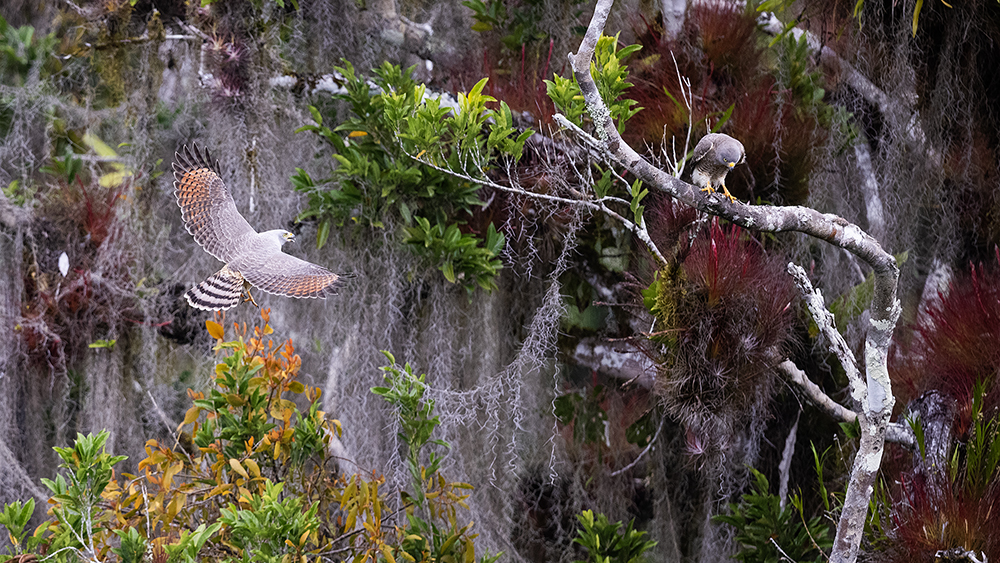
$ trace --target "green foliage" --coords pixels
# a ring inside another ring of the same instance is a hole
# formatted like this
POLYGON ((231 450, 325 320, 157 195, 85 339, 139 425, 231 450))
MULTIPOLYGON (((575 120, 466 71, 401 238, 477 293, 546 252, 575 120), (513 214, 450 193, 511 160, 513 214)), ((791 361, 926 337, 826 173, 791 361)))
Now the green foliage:
POLYGON ((102 500, 102 496, 112 479, 114 465, 126 459, 126 456, 112 456, 104 450, 109 433, 105 429, 97 434, 83 435, 79 433, 73 447, 53 447, 55 451, 63 461, 59 467, 65 470, 65 476, 62 472, 53 480, 42 478, 42 483, 53 493, 50 501, 53 505, 50 510, 57 520, 41 525, 28 543, 29 549, 42 542, 42 533, 46 531, 50 535, 48 544, 51 551, 74 551, 78 553, 96 553, 102 537, 107 534, 101 528, 112 520, 112 515, 100 509, 99 504, 102 500))
POLYGON ((416 225, 405 229, 406 237, 403 242, 419 246, 421 252, 432 258, 440 261, 439 268, 450 283, 462 282, 470 292, 476 285, 488 291, 496 289, 495 277, 502 268, 502 263, 498 257, 505 241, 504 236, 496 231, 491 222, 488 229, 485 247, 479 245, 480 240, 475 235, 462 233, 456 225, 431 224, 429 220, 422 217, 416 217, 416 225), (471 274, 475 277, 471 280, 465 280, 465 276, 471 274))
POLYGON ((112 552, 119 556, 120 563, 141 563, 148 547, 146 540, 135 527, 130 527, 126 529, 117 529, 113 530, 120 540, 119 548, 112 548, 112 552))
POLYGON ((35 505, 34 499, 29 499, 27 502, 22 504, 19 500, 5 505, 3 510, 0 514, 0 524, 7 529, 9 540, 16 550, 20 551, 22 543, 26 534, 25 529, 33 514, 35 505))
POLYGON ((491 290, 502 263, 496 259, 505 241, 490 225, 485 239, 461 228, 471 218, 473 209, 481 205, 478 180, 499 160, 509 162, 519 159, 531 130, 516 131, 509 106, 502 102, 496 110, 486 108, 496 100, 482 93, 487 79, 480 80, 468 93, 459 94, 457 110, 443 106, 440 98, 428 97, 424 86, 414 83, 408 70, 386 63, 374 71, 370 82, 348 63, 337 71, 342 74, 347 95, 337 96, 350 104, 353 116, 331 130, 318 108, 311 108, 315 123, 296 130, 315 132, 334 148, 337 167, 330 178, 315 180, 300 168, 292 179, 295 189, 308 195, 309 205, 297 220, 315 219, 318 223, 317 246, 325 245, 332 225, 343 226, 347 221, 382 229, 389 217, 401 219, 405 240, 442 271, 450 282, 459 283, 471 290, 478 286, 491 290))
POLYGON ((578 532, 578 536, 573 541, 585 548, 589 556, 587 561, 578 561, 574 563, 639 563, 644 561, 643 554, 658 543, 642 539, 647 532, 638 531, 633 528, 634 521, 630 521, 622 531, 622 522, 609 522, 605 514, 599 514, 595 517, 592 511, 587 510, 576 516, 581 526, 578 532))
MULTIPOLYGON (((504 0, 466 0, 461 3, 473 11, 472 16, 475 22, 470 29, 479 33, 492 32, 498 33, 502 46, 511 54, 520 56, 522 48, 531 46, 547 39, 549 35, 538 27, 538 23, 544 19, 546 9, 551 9, 551 4, 541 0, 525 0, 518 2, 511 2, 504 0)), ((583 0, 569 0, 570 8, 574 9, 583 4, 583 0)), ((576 15, 581 12, 575 9, 576 15)))
MULTIPOLYGON (((265 388, 251 382, 265 364, 248 361, 245 350, 236 347, 232 355, 224 359, 217 369, 216 387, 210 390, 208 398, 194 400, 194 406, 212 414, 194 435, 194 442, 200 449, 217 445, 228 458, 239 458, 245 450, 244 444, 260 442, 264 435, 277 426, 272 421, 267 407, 270 400, 265 388)), ((232 347, 228 342, 224 347, 232 347)))
POLYGON ((781 509, 779 496, 768 493, 769 483, 763 474, 751 467, 755 480, 754 491, 743 495, 740 504, 729 504, 729 514, 713 516, 714 521, 733 525, 737 530, 736 539, 743 547, 734 557, 747 563, 769 563, 790 560, 798 562, 811 561, 821 562, 827 559, 823 551, 832 547, 832 540, 829 536, 829 528, 818 516, 805 520, 801 498, 797 495, 791 495, 787 506, 781 509))
MULTIPOLYGON (((611 37, 602 35, 597 44, 595 51, 595 60, 591 62, 591 72, 603 100, 609 109, 612 117, 616 122, 619 132, 623 131, 625 122, 642 110, 635 100, 620 99, 623 92, 634 84, 627 81, 629 72, 626 65, 622 64, 623 60, 640 49, 640 45, 636 44, 617 49, 618 35, 611 37)), ((586 105, 575 76, 569 79, 554 75, 553 81, 545 80, 547 93, 559 111, 569 120, 578 126, 583 126, 583 119, 586 115, 586 105)))
MULTIPOLYGON (((972 498, 982 498, 992 484, 1000 466, 1000 418, 985 416, 983 403, 986 385, 981 379, 974 384, 971 414, 973 426, 970 437, 965 446, 965 457, 964 470, 960 473, 952 472, 952 482, 961 477, 962 487, 972 498)), ((952 463, 953 472, 958 463, 952 463)))
POLYGON ((779 71, 781 76, 786 77, 788 86, 794 98, 799 101, 803 109, 812 110, 820 110, 824 112, 832 112, 832 108, 823 103, 825 92, 822 73, 815 69, 810 52, 806 34, 802 33, 797 37, 793 34, 786 34, 781 42, 781 47, 779 51, 779 71))
POLYGON ((208 540, 213 536, 218 533, 222 526, 222 522, 217 522, 208 527, 203 523, 193 530, 181 530, 179 540, 173 544, 168 544, 163 547, 166 552, 170 563, 196 563, 197 559, 197 555, 208 540))
POLYGON ((315 501, 307 510, 303 510, 301 498, 294 496, 282 497, 283 482, 275 483, 265 479, 263 493, 255 493, 249 499, 249 508, 242 508, 231 503, 227 508, 222 509, 220 519, 229 529, 229 542, 243 552, 243 562, 277 563, 287 560, 286 555, 293 555, 296 560, 301 559, 308 546, 312 546, 316 543, 319 521, 317 514, 319 504, 315 501))
POLYGON ((601 406, 606 397, 605 387, 597 385, 586 395, 574 392, 561 395, 554 400, 554 415, 561 424, 568 425, 573 424, 574 442, 586 444, 597 444, 605 442, 608 419, 606 411, 601 406))
POLYGON ((22 26, 18 28, 9 25, 4 18, 0 15, 0 81, 6 85, 19 86, 24 83, 32 67, 46 63, 50 60, 57 40, 54 34, 36 38, 34 28, 30 26, 22 26))
MULTIPOLYGON (((860 315, 870 305, 874 290, 874 273, 869 273, 865 280, 839 296, 832 302, 828 306, 829 311, 834 314, 835 319, 841 327, 845 327, 860 315)), ((900 266, 905 263, 909 253, 905 251, 894 256, 896 263, 900 266)), ((810 335, 814 337, 818 334, 818 329, 814 322, 810 322, 810 335)))
POLYGON ((430 439, 434 430, 440 423, 438 416, 433 416, 434 401, 422 399, 426 389, 424 373, 416 377, 408 363, 400 370, 396 364, 394 358, 389 352, 383 352, 391 364, 381 368, 385 375, 386 387, 375 387, 370 390, 375 394, 380 396, 397 409, 401 428, 398 436, 408 448, 405 460, 413 482, 414 492, 413 501, 421 507, 426 502, 422 488, 423 473, 436 473, 440 464, 440 458, 435 452, 430 452, 427 467, 422 466, 419 459, 421 450, 430 443, 445 447, 449 446, 443 441, 430 439))
MULTIPOLYGON (((403 539, 396 553, 408 561, 424 562, 449 561, 472 563, 475 559, 474 535, 469 533, 472 523, 458 527, 456 507, 468 508, 464 500, 470 495, 458 491, 473 489, 469 484, 448 482, 440 472, 441 457, 434 451, 427 451, 426 464, 422 462, 422 453, 430 444, 449 449, 449 443, 431 437, 440 422, 438 416, 434 415, 434 401, 423 398, 426 389, 425 374, 415 376, 409 363, 400 369, 391 353, 383 351, 390 364, 381 368, 385 375, 385 386, 371 388, 373 393, 383 398, 396 409, 400 428, 398 436, 405 446, 404 460, 411 477, 411 490, 402 492, 402 497, 407 506, 406 513, 407 523, 401 534, 403 539)), ((494 563, 502 554, 482 556, 479 563, 494 563)), ((390 562, 394 559, 382 552, 390 562)))
POLYGON ((55 176, 64 181, 68 185, 73 184, 82 169, 82 159, 78 158, 72 151, 67 150, 63 158, 53 157, 48 165, 42 166, 38 171, 55 176))

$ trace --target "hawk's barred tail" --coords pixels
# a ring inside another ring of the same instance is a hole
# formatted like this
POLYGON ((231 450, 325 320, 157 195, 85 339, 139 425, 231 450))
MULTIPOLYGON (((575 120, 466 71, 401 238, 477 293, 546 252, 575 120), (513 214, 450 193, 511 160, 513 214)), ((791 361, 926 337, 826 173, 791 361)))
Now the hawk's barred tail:
POLYGON ((212 311, 229 309, 239 304, 242 296, 244 281, 243 275, 232 271, 226 266, 221 270, 185 293, 184 296, 191 306, 200 309, 212 311))

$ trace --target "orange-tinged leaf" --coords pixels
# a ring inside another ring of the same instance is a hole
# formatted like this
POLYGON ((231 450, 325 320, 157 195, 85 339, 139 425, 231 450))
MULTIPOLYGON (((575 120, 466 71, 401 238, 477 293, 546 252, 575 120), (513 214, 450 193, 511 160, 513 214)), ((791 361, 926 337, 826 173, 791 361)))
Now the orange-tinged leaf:
POLYGON ((234 459, 229 459, 229 464, 235 472, 239 474, 245 478, 245 479, 249 479, 249 476, 247 472, 242 466, 238 460, 234 459))
POLYGON ((367 132, 363 131, 351 131, 348 136, 352 138, 367 136, 368 134, 367 132))
POLYGON ((210 335, 217 340, 222 340, 224 336, 224 332, 223 328, 220 324, 210 320, 206 320, 206 327, 210 335))
POLYGON ((301 536, 299 540, 299 546, 304 546, 310 534, 310 530, 306 530, 301 536))

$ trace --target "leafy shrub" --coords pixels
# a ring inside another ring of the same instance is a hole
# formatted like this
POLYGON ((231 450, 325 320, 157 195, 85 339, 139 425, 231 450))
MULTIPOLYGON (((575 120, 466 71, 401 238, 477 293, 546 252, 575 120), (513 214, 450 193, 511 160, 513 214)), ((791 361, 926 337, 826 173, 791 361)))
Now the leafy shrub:
POLYGON ((480 184, 475 180, 494 164, 493 158, 502 154, 516 161, 531 130, 515 134, 510 108, 502 102, 496 111, 485 107, 496 100, 482 93, 486 80, 479 81, 467 94, 460 94, 456 109, 443 104, 442 99, 428 96, 424 86, 414 83, 409 72, 387 63, 375 70, 371 83, 348 63, 336 70, 342 75, 347 93, 337 97, 349 103, 354 116, 332 129, 326 126, 320 110, 312 108, 315 123, 296 130, 315 132, 333 147, 338 165, 331 177, 316 181, 300 168, 292 180, 296 189, 308 195, 309 205, 297 220, 315 219, 318 223, 317 246, 325 244, 332 225, 341 225, 349 220, 367 227, 384 228, 388 217, 401 219, 406 241, 439 268, 450 282, 460 283, 470 290, 478 286, 491 290, 502 264, 497 258, 505 240, 493 227, 484 238, 467 226, 473 210, 484 203, 479 198, 480 184))
MULTIPOLYGON (((115 475, 114 466, 126 458, 105 452, 107 432, 78 437, 72 448, 54 448, 63 461, 61 474, 42 481, 52 494, 47 519, 29 537, 25 529, 34 509, 34 501, 9 503, 0 514, 0 524, 7 528, 16 554, 41 554, 56 562, 83 560, 183 562, 226 560, 284 563, 318 558, 363 561, 401 557, 408 561, 475 561, 475 535, 470 533, 471 524, 458 526, 457 513, 471 493, 471 485, 449 482, 438 469, 442 458, 431 452, 428 463, 420 463, 427 445, 448 446, 431 438, 437 423, 432 401, 423 400, 423 378, 392 364, 386 369, 388 387, 374 390, 399 409, 401 436, 409 447, 404 456, 413 478, 411 491, 401 491, 406 521, 395 522, 380 491, 382 476, 341 473, 328 450, 331 439, 341 434, 340 424, 319 410, 320 391, 297 380, 301 363, 290 340, 279 346, 267 338, 272 332, 265 309, 260 327, 235 326, 236 340, 224 341, 223 326, 208 320, 207 329, 217 340, 216 350, 228 353, 216 367, 214 385, 205 392, 188 391, 193 403, 171 444, 149 439, 138 475, 115 475), (296 400, 309 405, 300 409, 296 400)), ((480 563, 496 561, 495 556, 479 558, 480 563)))
POLYGON ((733 525, 737 530, 736 540, 743 548, 733 557, 746 563, 776 563, 783 561, 803 562, 808 561, 822 562, 827 559, 824 550, 829 550, 833 543, 829 535, 829 526, 818 517, 813 517, 806 521, 800 496, 791 495, 789 504, 782 508, 780 497, 769 493, 769 482, 763 474, 751 468, 755 478, 754 491, 743 495, 741 503, 729 504, 729 514, 713 516, 714 521, 733 525))
POLYGON ((589 556, 587 561, 579 561, 575 563, 637 563, 644 561, 642 554, 655 546, 657 542, 644 540, 645 532, 633 529, 634 522, 629 522, 622 531, 622 522, 609 522, 605 514, 599 514, 595 517, 592 511, 587 510, 576 516, 581 526, 574 541, 585 548, 589 556))

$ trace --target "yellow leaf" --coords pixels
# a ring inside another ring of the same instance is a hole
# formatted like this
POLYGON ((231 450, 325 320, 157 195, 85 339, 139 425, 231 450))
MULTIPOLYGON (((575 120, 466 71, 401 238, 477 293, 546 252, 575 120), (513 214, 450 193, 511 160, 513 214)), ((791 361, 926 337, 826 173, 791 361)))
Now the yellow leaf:
POLYGON ((358 477, 355 476, 350 483, 344 492, 342 496, 340 508, 343 510, 348 502, 353 500, 356 494, 357 490, 356 481, 354 480, 358 477))
POLYGON ((292 381, 288 385, 289 392, 298 393, 303 393, 305 389, 305 385, 298 381, 292 381))
POLYGON ((164 489, 169 489, 173 478, 183 467, 183 462, 178 462, 168 467, 163 476, 162 485, 164 489))
POLYGON ((369 501, 369 492, 368 485, 363 479, 360 483, 359 489, 361 494, 361 505, 367 505, 369 501))
POLYGON ((386 560, 390 563, 395 563, 395 560, 392 554, 391 549, 388 545, 382 545, 381 551, 386 560))
POLYGON ((266 335, 272 334, 274 332, 272 327, 269 325, 265 325, 263 332, 266 335))
POLYGON ((357 507, 355 507, 350 510, 345 524, 344 533, 348 533, 353 530, 356 522, 357 514, 357 507))
POLYGON ((255 477, 260 477, 261 475, 259 466, 255 460, 247 458, 243 463, 255 477))
POLYGON ((299 540, 299 546, 304 546, 307 540, 310 533, 310 531, 306 530, 308 531, 303 532, 299 540))
POLYGON ((229 464, 233 470, 245 478, 249 480, 249 476, 247 472, 242 466, 238 460, 234 459, 229 459, 229 464))
POLYGON ((184 426, 195 422, 198 418, 201 412, 201 408, 197 406, 192 406, 186 413, 185 417, 183 421, 178 427, 184 426))
POLYGON ((186 495, 182 494, 176 494, 167 508, 166 521, 167 523, 172 522, 181 508, 182 508, 186 501, 186 495))
POLYGON ((222 325, 210 320, 206 320, 206 327, 210 335, 217 340, 222 340, 224 335, 224 331, 222 325))
POLYGON ((475 553, 474 542, 468 541, 465 546, 464 561, 466 563, 474 563, 475 559, 475 553))
POLYGON ((230 483, 226 483, 217 486, 212 489, 205 498, 211 498, 220 494, 226 492, 234 486, 230 483))
POLYGON ((348 136, 352 138, 359 137, 367 136, 368 134, 367 132, 363 131, 352 131, 348 136))

